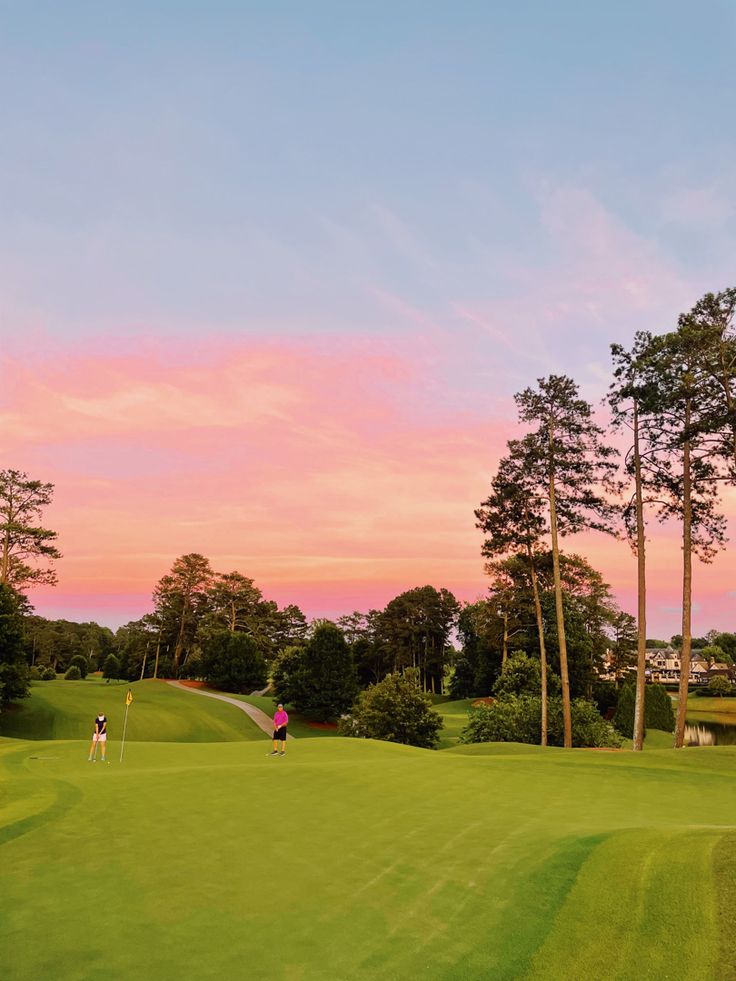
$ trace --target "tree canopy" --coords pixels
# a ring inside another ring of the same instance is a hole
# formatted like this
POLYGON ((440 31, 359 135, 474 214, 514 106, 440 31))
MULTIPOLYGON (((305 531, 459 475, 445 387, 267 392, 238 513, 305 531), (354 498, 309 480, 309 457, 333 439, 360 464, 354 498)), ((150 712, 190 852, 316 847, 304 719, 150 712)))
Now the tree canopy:
POLYGON ((53 484, 30 478, 26 473, 12 469, 0 470, 0 584, 10 585, 19 590, 24 590, 33 585, 52 585, 56 583, 56 574, 51 563, 62 556, 56 545, 57 533, 41 526, 43 510, 52 502, 54 488, 53 484))

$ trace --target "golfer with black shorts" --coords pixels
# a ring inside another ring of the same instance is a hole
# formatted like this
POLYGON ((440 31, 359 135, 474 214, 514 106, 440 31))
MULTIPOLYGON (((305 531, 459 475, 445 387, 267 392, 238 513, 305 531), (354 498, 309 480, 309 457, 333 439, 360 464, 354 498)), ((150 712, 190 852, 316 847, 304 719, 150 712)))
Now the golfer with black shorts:
POLYGON ((271 756, 279 755, 284 757, 287 737, 288 715, 284 709, 283 704, 279 703, 277 710, 273 718, 273 750, 271 756))

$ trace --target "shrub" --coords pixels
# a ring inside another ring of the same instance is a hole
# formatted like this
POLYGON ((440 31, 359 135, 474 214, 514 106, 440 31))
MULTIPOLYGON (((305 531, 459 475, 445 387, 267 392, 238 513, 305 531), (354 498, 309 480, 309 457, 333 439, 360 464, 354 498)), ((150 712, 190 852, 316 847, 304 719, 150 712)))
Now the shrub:
POLYGON ((667 691, 662 685, 655 683, 646 686, 645 695, 645 726, 649 728, 670 732, 675 732, 675 716, 671 699, 667 691))
POLYGON ((635 705, 635 687, 630 683, 625 683, 620 689, 616 711, 613 718, 613 725, 617 731, 627 738, 633 738, 635 705))
MULTIPOLYGON (((671 699, 666 688, 658 683, 646 685, 645 694, 645 733, 648 728, 656 729, 668 732, 674 732, 675 726, 675 718, 671 699)), ((627 682, 621 688, 617 707, 613 720, 613 724, 620 733, 628 738, 633 738, 636 689, 634 682, 627 682)))
POLYGON ((435 748, 443 722, 440 716, 433 708, 430 696, 422 692, 413 671, 403 675, 398 673, 388 675, 381 681, 362 692, 353 707, 351 715, 340 720, 339 730, 342 735, 371 738, 425 748, 435 748))
MULTIPOLYGON (((482 705, 470 710, 468 724, 461 734, 461 743, 493 742, 514 742, 536 744, 540 743, 541 721, 541 698, 536 695, 505 695, 490 705, 482 705)), ((605 747, 618 748, 621 744, 620 738, 612 726, 602 718, 592 703, 582 699, 575 699, 571 705, 573 746, 605 747)), ((562 702, 559 697, 548 698, 548 745, 562 746, 564 741, 562 702)))
POLYGON ((88 660, 84 655, 76 654, 71 659, 68 666, 76 666, 78 669, 82 679, 86 678, 89 670, 89 664, 88 660))
POLYGON ((265 685, 266 681, 266 665, 265 660, 255 641, 248 635, 227 630, 218 630, 208 633, 201 641, 201 675, 207 683, 218 689, 243 693, 248 693, 265 685))
POLYGON ((605 716, 608 711, 616 708, 618 702, 619 692, 619 688, 615 682, 599 680, 595 682, 592 687, 592 697, 601 715, 605 716))
POLYGON ((56 679, 56 672, 52 666, 46 666, 41 673, 41 680, 46 681, 52 681, 56 679))
POLYGON ((34 681, 38 681, 42 679, 42 670, 38 666, 34 665, 29 668, 29 674, 30 680, 34 681))
POLYGON ((105 659, 103 667, 103 678, 116 679, 119 677, 119 662, 115 655, 111 653, 105 659))
MULTIPOLYGON (((622 743, 619 735, 611 724, 603 719, 594 704, 584 699, 577 699, 572 702, 571 709, 573 745, 604 748, 619 748, 622 743)), ((562 705, 559 701, 560 709, 559 724, 562 731, 562 705)), ((562 733, 561 731, 559 744, 555 741, 554 745, 563 745, 562 733)))
POLYGON ((76 664, 72 664, 67 670, 64 676, 65 680, 80 680, 82 676, 79 668, 76 664))
POLYGON ((722 676, 715 676, 710 681, 708 685, 708 694, 717 697, 729 696, 734 694, 734 688, 731 682, 726 678, 722 676))

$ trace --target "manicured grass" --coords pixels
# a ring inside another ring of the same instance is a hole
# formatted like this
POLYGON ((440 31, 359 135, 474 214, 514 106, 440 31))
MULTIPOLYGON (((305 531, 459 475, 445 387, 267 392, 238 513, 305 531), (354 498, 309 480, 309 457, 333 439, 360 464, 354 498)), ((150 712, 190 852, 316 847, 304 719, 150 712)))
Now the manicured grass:
POLYGON ((725 715, 730 715, 736 717, 736 698, 702 697, 692 695, 688 698, 687 709, 687 714, 715 713, 725 715))
POLYGON ((464 700, 446 701, 435 704, 434 708, 439 713, 443 720, 443 728, 440 733, 439 749, 445 749, 458 744, 461 731, 468 724, 468 713, 473 700, 466 699, 464 700))
POLYGON ((91 739, 95 718, 100 710, 107 716, 109 739, 115 741, 121 738, 125 708, 125 695, 129 687, 135 697, 129 711, 126 739, 133 741, 221 742, 261 739, 263 735, 245 713, 225 703, 176 690, 162 681, 146 681, 129 684, 106 684, 98 679, 80 681, 34 682, 32 688, 32 696, 0 715, 0 735, 40 739, 91 739))
MULTIPOLYGON (((0 740, 0 946, 4 979, 15 981, 108 978, 112 981, 247 978, 281 981, 400 981, 414 977, 436 981, 533 981, 646 981, 732 978, 735 965, 732 932, 736 748, 653 749, 641 754, 490 744, 430 752, 389 744, 333 738, 295 740, 285 759, 267 759, 265 742, 138 743, 124 766, 85 762, 85 741, 0 740)), ((212 701, 162 686, 160 698, 181 711, 212 701)))
MULTIPOLYGON (((657 749, 671 749, 673 745, 674 733, 649 728, 645 731, 644 750, 657 749)), ((630 749, 632 740, 625 740, 625 746, 630 749)))

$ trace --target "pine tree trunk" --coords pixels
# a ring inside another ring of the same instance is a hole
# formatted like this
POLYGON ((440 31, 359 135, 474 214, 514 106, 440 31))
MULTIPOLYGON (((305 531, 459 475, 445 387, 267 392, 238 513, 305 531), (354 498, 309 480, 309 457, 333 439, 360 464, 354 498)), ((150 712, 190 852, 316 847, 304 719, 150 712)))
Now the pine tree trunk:
POLYGON ((174 652, 174 667, 176 676, 178 677, 178 671, 181 654, 183 647, 184 633, 186 620, 187 608, 188 604, 185 598, 182 611, 181 621, 174 652))
POLYGON ((554 470, 552 465, 553 445, 554 436, 551 424, 549 430, 550 465, 549 484, 550 524, 553 561, 553 570, 557 627, 559 649, 563 710, 564 744, 566 748, 572 748, 572 734, 570 692, 564 615, 561 580, 555 491, 554 470))
POLYGON ((8 529, 4 536, 3 540, 2 561, 0 565, 0 583, 7 584, 9 580, 10 554, 10 533, 8 529))
POLYGON ((158 671, 160 648, 160 634, 157 643, 154 668, 153 677, 155 680, 158 676, 158 671))
POLYGON ((506 666, 508 655, 508 615, 505 611, 502 615, 503 625, 503 635, 502 658, 502 665, 501 667, 502 673, 506 666))
POLYGON ((535 564, 532 549, 528 546, 528 553, 536 617, 539 638, 541 683, 541 734, 540 743, 543 747, 547 745, 548 714, 547 669, 546 648, 544 634, 544 625, 535 564))
POLYGON ((139 680, 143 680, 145 675, 145 671, 148 651, 150 641, 146 646, 144 653, 144 657, 143 659, 141 672, 139 680))
MULTIPOLYGON (((680 678, 674 748, 681 748, 684 744, 684 735, 688 696, 691 652, 692 563, 692 522, 691 453, 690 440, 686 439, 683 449, 683 598, 682 625, 682 648, 680 660, 680 678)), ((689 431, 691 410, 689 400, 685 409, 685 431, 689 431)))
POLYGON ((2 558, 0 565, 0 583, 5 584, 9 583, 10 557, 10 526, 15 518, 13 502, 12 483, 9 492, 7 519, 7 524, 5 533, 3 537, 2 558))
POLYGON ((636 688, 633 739, 633 749, 640 752, 643 748, 645 723, 646 674, 646 576, 645 533, 643 503, 641 459, 640 452, 638 403, 634 401, 634 448, 637 543, 638 593, 638 631, 636 688))

